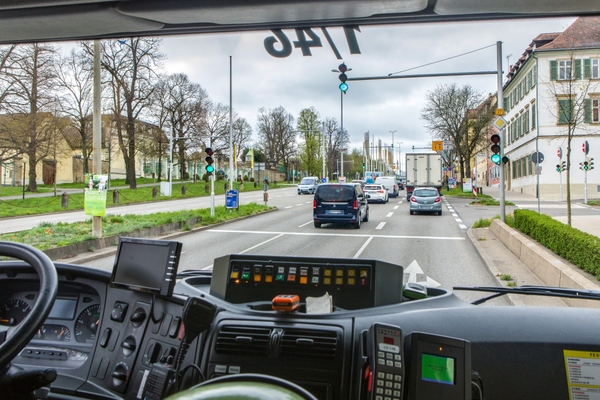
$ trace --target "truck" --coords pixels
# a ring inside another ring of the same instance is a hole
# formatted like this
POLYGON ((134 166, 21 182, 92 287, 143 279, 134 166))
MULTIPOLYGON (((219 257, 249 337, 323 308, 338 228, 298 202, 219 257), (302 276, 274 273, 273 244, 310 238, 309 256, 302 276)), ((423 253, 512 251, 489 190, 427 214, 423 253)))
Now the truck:
POLYGON ((406 153, 406 181, 407 201, 409 201, 415 188, 420 187, 435 187, 440 192, 443 184, 442 165, 442 156, 437 153, 406 153))

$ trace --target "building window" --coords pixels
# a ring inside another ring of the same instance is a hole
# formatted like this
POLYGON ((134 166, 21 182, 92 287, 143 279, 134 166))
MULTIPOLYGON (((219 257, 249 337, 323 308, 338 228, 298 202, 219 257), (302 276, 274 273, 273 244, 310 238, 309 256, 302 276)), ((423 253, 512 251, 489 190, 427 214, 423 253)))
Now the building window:
POLYGON ((561 80, 567 80, 572 78, 572 61, 570 60, 562 60, 558 61, 558 79, 561 80))
POLYGON ((534 103, 531 108, 531 117, 532 115, 531 123, 532 129, 535 129, 536 127, 536 104, 534 103))
POLYGON ((600 107, 600 99, 591 99, 591 122, 597 123, 600 122, 600 115, 599 111, 600 107))
POLYGON ((592 59, 591 62, 591 78, 594 79, 600 79, 600 59, 592 59))
POLYGON ((574 122, 574 113, 575 111, 574 106, 574 102, 570 99, 558 99, 558 124, 568 124, 574 122))

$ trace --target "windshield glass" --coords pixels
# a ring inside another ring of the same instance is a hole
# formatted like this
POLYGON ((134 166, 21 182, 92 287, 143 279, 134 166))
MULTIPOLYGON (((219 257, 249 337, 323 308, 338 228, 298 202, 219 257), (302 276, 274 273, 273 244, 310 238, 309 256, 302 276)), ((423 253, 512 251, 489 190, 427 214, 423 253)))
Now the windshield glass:
POLYGON ((311 178, 312 179, 307 178, 303 178, 301 182, 299 183, 302 185, 311 185, 315 183, 315 180, 311 178))
POLYGON ((317 189, 316 196, 317 200, 327 201, 346 202, 350 201, 354 199, 355 190, 352 186, 340 185, 330 185, 326 186, 321 186, 317 189))

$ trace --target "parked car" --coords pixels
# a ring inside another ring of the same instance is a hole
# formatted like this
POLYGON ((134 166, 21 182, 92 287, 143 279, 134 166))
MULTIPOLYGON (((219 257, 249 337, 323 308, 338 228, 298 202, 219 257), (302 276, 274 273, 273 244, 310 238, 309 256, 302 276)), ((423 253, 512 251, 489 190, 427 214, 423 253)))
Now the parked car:
POLYGON ((380 184, 369 184, 364 186, 364 192, 369 195, 368 202, 380 202, 385 203, 389 201, 389 195, 387 190, 380 184))
POLYGON ((319 178, 317 177, 304 177, 298 185, 298 194, 314 194, 319 184, 319 178))
POLYGON ((412 215, 416 212, 435 213, 442 216, 442 206, 441 197, 436 187, 425 187, 423 188, 416 188, 413 192, 410 198, 410 215, 412 215))
POLYGON ((376 184, 380 184, 384 186, 388 191, 389 197, 394 197, 394 198, 398 196, 399 191, 397 183, 396 178, 392 176, 386 176, 384 177, 377 177, 375 181, 376 184))
POLYGON ((368 195, 365 194, 359 184, 349 183, 333 183, 329 184, 322 184, 317 187, 313 203, 313 218, 315 227, 320 228, 323 223, 348 223, 353 224, 354 228, 359 229, 362 221, 367 222, 369 218, 369 214, 368 195))

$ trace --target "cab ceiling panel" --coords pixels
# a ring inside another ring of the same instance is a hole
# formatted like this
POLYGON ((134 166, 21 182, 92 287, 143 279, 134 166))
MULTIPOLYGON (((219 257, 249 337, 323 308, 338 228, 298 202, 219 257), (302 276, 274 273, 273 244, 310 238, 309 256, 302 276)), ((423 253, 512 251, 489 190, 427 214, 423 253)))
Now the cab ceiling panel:
POLYGON ((575 1, 559 0, 140 0, 118 1, 86 0, 0 0, 0 44, 41 41, 74 40, 136 36, 153 36, 184 33, 201 33, 256 30, 283 28, 354 25, 393 24, 426 22, 543 16, 569 16, 589 14, 600 14, 600 0, 579 0, 575 1))
MULTIPOLYGON (((117 12, 111 3, 80 4, 76 6, 66 6, 23 8, 18 9, 6 7, 5 2, 0 2, 0 43, 14 43, 40 41, 46 41, 100 37, 114 37, 131 35, 137 32, 159 32, 164 25, 160 23, 132 17, 117 12)), ((47 3, 66 3, 57 1, 47 3)), ((32 1, 24 3, 38 3, 32 1)))

